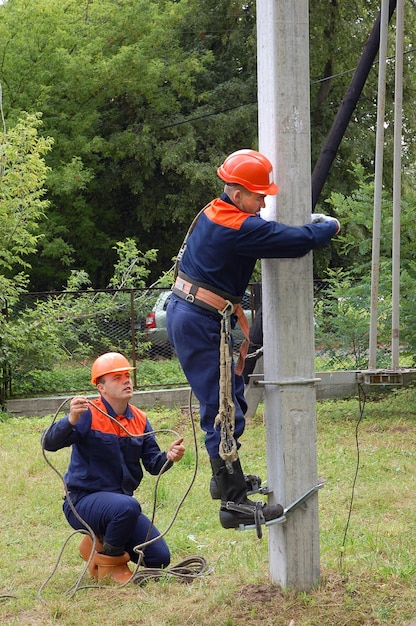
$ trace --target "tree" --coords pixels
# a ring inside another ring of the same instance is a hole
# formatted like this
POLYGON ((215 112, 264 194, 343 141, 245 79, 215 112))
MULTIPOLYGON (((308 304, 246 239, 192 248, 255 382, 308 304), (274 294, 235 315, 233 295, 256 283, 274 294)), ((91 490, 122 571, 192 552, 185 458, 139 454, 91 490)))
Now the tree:
POLYGON ((0 405, 8 379, 8 370, 7 366, 11 347, 5 338, 7 331, 7 319, 9 308, 16 304, 21 293, 25 290, 28 283, 28 275, 24 272, 30 268, 27 259, 29 254, 35 252, 41 235, 39 231, 39 222, 46 210, 48 203, 43 197, 45 192, 44 185, 47 173, 44 157, 51 148, 52 140, 39 137, 38 130, 41 124, 40 116, 26 114, 7 132, 4 124, 2 141, 0 147, 0 405))
MULTIPOLYGON (((328 299, 323 311, 325 320, 320 323, 317 335, 322 345, 328 341, 339 347, 340 340, 348 343, 352 336, 358 337, 359 332, 365 339, 365 349, 368 345, 367 336, 369 330, 368 319, 370 308, 372 252, 372 232, 374 184, 371 176, 367 175, 363 166, 359 164, 348 173, 355 181, 356 189, 349 195, 333 192, 327 202, 330 213, 335 213, 340 219, 343 227, 339 235, 339 252, 344 262, 343 267, 338 264, 338 269, 327 272, 328 285, 326 291, 328 299)), ((400 288, 401 292, 400 321, 400 339, 403 350, 415 354, 416 344, 414 329, 416 325, 414 287, 416 280, 416 230, 414 218, 416 203, 416 194, 412 188, 404 188, 401 204, 401 234, 400 241, 401 265, 400 288)), ((384 190, 382 201, 380 249, 380 274, 378 320, 379 340, 382 345, 389 345, 391 334, 392 294, 392 234, 393 230, 392 199, 388 190, 384 190)))
POLYGON ((5 86, 6 110, 10 118, 21 108, 42 110, 46 131, 55 138, 55 148, 48 161, 51 171, 48 181, 50 206, 41 253, 32 259, 32 285, 60 288, 71 267, 85 268, 98 286, 107 282, 114 259, 110 254, 116 238, 134 237, 139 247, 152 247, 155 237, 161 250, 161 271, 175 254, 187 224, 199 209, 201 200, 219 190, 215 168, 229 149, 254 144, 256 136, 255 49, 253 1, 242 7, 238 2, 160 1, 156 2, 125 0, 116 4, 110 0, 99 3, 69 1, 63 5, 47 0, 29 6, 17 0, 0 7, 3 48, 2 78, 5 86), (184 224, 172 237, 172 221, 184 224), (24 29, 30 22, 31 36, 24 29))
MULTIPOLYGON (((338 0, 311 2, 310 15, 311 51, 311 100, 312 168, 315 163, 360 57, 380 9, 380 3, 366 0, 346 4, 338 0)), ((354 164, 362 164, 369 175, 374 169, 377 105, 378 60, 377 57, 340 147, 322 195, 321 203, 335 191, 347 194, 355 189, 354 177, 347 172, 352 171, 354 164)), ((404 48, 405 56, 403 82, 404 87, 403 100, 403 166, 406 171, 413 167, 416 159, 413 106, 415 85, 414 62, 415 51, 413 37, 416 15, 414 2, 405 3, 405 27, 404 48)), ((385 162, 384 173, 386 187, 391 189, 392 183, 394 93, 395 17, 394 13, 389 29, 386 92, 385 162)))
POLYGON ((40 115, 26 114, 7 133, 5 127, 0 152, 0 297, 2 308, 13 305, 22 291, 26 288, 28 281, 27 271, 30 267, 26 257, 36 252, 42 235, 39 226, 40 221, 45 215, 49 202, 44 198, 45 192, 44 185, 48 170, 45 161, 45 155, 51 150, 52 139, 40 137, 38 131, 41 124, 40 115))
MULTIPOLYGON (((59 293, 39 294, 36 300, 21 297, 18 306, 10 308, 8 319, 2 318, 0 352, 0 372, 11 372, 14 381, 18 381, 20 390, 31 390, 32 383, 43 384, 42 389, 46 391, 49 379, 44 375, 69 362, 82 362, 107 351, 121 351, 127 354, 132 352, 130 289, 138 289, 135 300, 134 308, 137 319, 143 319, 152 299, 143 290, 150 271, 149 266, 156 258, 156 249, 141 253, 131 239, 116 244, 117 258, 108 290, 96 291, 92 289, 90 279, 86 271, 74 271, 70 274, 66 287, 59 293)), ((140 344, 140 350, 145 351, 146 344, 140 344)), ((134 352, 139 353, 139 345, 134 352)), ((6 377, 3 373, 3 382, 6 377)))
MULTIPOLYGON (((110 0, 57 3, 53 0, 10 0, 0 6, 0 75, 4 90, 6 116, 11 124, 21 110, 42 112, 45 136, 54 137, 54 149, 47 155, 49 212, 41 227, 44 234, 37 256, 31 256, 31 288, 62 288, 72 270, 86 270, 96 287, 107 285, 115 259, 114 243, 132 237, 140 250, 159 248, 158 260, 149 276, 153 280, 170 266, 188 226, 200 208, 222 188, 214 172, 227 153, 242 147, 257 147, 256 23, 255 1, 219 0, 110 0)), ((379 3, 361 0, 346 4, 335 0, 318 0, 310 5, 312 133, 312 168, 379 10, 379 3)), ((321 203, 335 191, 348 195, 354 188, 352 164, 361 163, 369 174, 373 170, 377 72, 373 71, 370 76, 322 196, 321 203)), ((414 55, 411 39, 415 24, 414 1, 406 4, 406 42, 404 128, 405 168, 415 163, 413 99, 416 78, 412 69, 414 55)), ((391 125, 393 68, 389 62, 387 116, 388 131, 391 125)), ((386 173, 390 176, 391 151, 386 150, 386 173)), ((316 267, 322 268, 329 260, 323 257, 316 267)), ((386 132, 387 149, 391 143, 391 133, 386 132)))
MULTIPOLYGON (((194 77, 203 63, 203 56, 181 50, 177 23, 182 24, 186 16, 187 3, 157 2, 128 0, 118 3, 108 0, 98 3, 70 1, 64 4, 43 0, 29 4, 14 0, 0 7, 3 48, 2 80, 5 87, 6 113, 10 118, 21 108, 42 110, 46 132, 55 138, 55 146, 48 162, 50 166, 48 227, 40 255, 32 259, 32 277, 35 283, 39 273, 50 278, 44 287, 59 287, 56 279, 64 281, 70 267, 85 268, 93 277, 95 282, 102 285, 108 281, 115 258, 112 248, 116 240, 134 235, 139 246, 143 240, 142 233, 151 226, 155 190, 163 185, 163 166, 160 162, 159 126, 176 115, 181 99, 190 107, 194 97, 194 77), (22 27, 30 23, 31 35, 22 27)), ((170 212, 164 208, 161 226, 171 223, 170 212)))

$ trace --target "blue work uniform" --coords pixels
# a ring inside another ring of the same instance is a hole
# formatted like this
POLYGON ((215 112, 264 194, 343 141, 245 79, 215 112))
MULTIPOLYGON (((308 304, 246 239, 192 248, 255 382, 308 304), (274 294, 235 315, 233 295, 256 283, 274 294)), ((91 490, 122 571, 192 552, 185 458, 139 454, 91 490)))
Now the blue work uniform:
MULTIPOLYGON (((110 546, 123 547, 130 555, 131 560, 137 562, 139 557, 133 548, 160 535, 159 531, 142 512, 140 504, 133 496, 143 477, 142 465, 149 473, 157 476, 167 461, 166 453, 161 451, 153 434, 151 426, 144 412, 129 403, 123 415, 117 415, 107 401, 101 397, 93 400, 93 406, 84 412, 74 427, 69 421, 67 415, 43 433, 42 442, 45 450, 54 451, 72 445, 70 461, 64 479, 72 502, 79 517, 89 525, 96 535, 103 538, 110 546), (103 412, 114 418, 116 422, 108 417, 103 412)), ((165 540, 161 537, 145 548, 144 561, 148 567, 159 567, 169 565, 170 553, 165 540)), ((85 529, 85 525, 76 517, 66 497, 62 510, 73 529, 85 529)), ((165 469, 171 468, 172 463, 168 462, 165 469)))
MULTIPOLYGON (((185 249, 180 261, 179 270, 189 280, 229 295, 231 301, 243 297, 258 258, 291 258, 302 257, 312 250, 326 247, 339 228, 334 220, 300 226, 289 226, 240 211, 224 193, 220 198, 213 200, 201 214, 187 240, 185 249)), ((221 316, 183 299, 173 292, 167 310, 167 326, 168 334, 188 381, 200 404, 200 424, 205 433, 205 445, 211 459, 219 459, 220 430, 213 425, 219 410, 219 353, 221 316)), ((232 389, 235 412, 235 428, 234 437, 239 448, 239 438, 244 431, 247 406, 244 396, 244 381, 242 376, 236 376, 233 363, 232 389)))

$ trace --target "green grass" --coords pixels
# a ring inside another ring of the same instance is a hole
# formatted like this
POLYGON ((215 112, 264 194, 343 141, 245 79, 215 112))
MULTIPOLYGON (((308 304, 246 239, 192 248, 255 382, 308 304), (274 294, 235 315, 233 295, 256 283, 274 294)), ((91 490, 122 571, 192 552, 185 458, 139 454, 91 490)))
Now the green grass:
MULTIPOLYGON (((358 430, 360 460, 350 520, 342 553, 357 461, 356 431, 359 409, 358 399, 318 403, 318 473, 328 481, 319 492, 321 567, 321 580, 317 588, 307 593, 281 589, 270 582, 267 530, 259 541, 254 533, 221 529, 218 520, 218 503, 208 497, 210 471, 201 431, 197 430, 198 469, 195 483, 166 538, 171 548, 173 565, 190 556, 201 555, 213 569, 211 574, 187 584, 173 580, 153 581, 142 587, 130 585, 121 589, 108 585, 99 589, 86 574, 82 584, 94 586, 70 594, 84 565, 77 552, 78 535, 68 542, 57 570, 40 596, 38 590, 53 570, 61 548, 71 531, 61 512, 62 483, 43 458, 39 442, 42 430, 50 424, 51 417, 39 419, 9 419, 0 424, 0 594, 13 596, 0 598, 0 622, 8 625, 117 626, 139 625, 156 626, 307 626, 408 626, 416 617, 415 501, 416 451, 416 390, 390 391, 379 400, 368 400, 358 430)), ((192 479, 196 457, 188 411, 156 409, 147 413, 154 428, 169 428, 184 434, 187 447, 186 459, 162 477, 156 508, 156 522, 161 532, 170 525, 177 505, 192 479)), ((256 418, 248 423, 241 453, 243 465, 247 471, 264 473, 266 461, 261 405, 256 418)), ((153 506, 155 479, 147 474, 137 495, 145 512, 150 513, 153 506)), ((62 450, 47 457, 62 473, 66 467, 69 451, 62 450)), ((162 447, 166 447, 174 436, 168 433, 158 436, 162 447)))

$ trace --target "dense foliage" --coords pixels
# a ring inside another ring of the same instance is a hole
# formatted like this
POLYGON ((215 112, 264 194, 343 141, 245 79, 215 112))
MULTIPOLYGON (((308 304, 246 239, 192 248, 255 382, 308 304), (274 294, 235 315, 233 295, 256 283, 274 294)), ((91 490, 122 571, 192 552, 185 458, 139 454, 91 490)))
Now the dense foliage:
MULTIPOLYGON (((243 3, 233 0, 104 0, 100 1, 9 0, 0 6, 0 81, 3 88, 4 114, 11 129, 23 111, 43 114, 42 136, 53 138, 53 149, 44 158, 49 169, 46 185, 49 208, 39 227, 44 237, 39 242, 38 253, 30 255, 30 285, 32 289, 61 289, 73 268, 87 271, 95 287, 106 287, 116 258, 113 246, 127 237, 133 237, 139 250, 159 249, 158 259, 151 272, 152 281, 169 267, 192 217, 219 189, 215 169, 228 152, 243 147, 257 147, 256 29, 254 0, 243 3)), ((346 4, 335 0, 320 0, 310 4, 312 153, 313 167, 376 18, 380 2, 361 0, 346 4)), ((348 194, 354 191, 354 177, 348 173, 354 163, 361 163, 368 174, 373 170, 377 83, 377 68, 375 64, 343 142, 320 201, 334 192, 348 194)), ((414 53, 411 42, 416 18, 414 1, 406 3, 406 24, 404 80, 404 113, 405 170, 414 164, 414 53)), ((386 147, 391 147, 392 100, 394 87, 394 62, 388 64, 386 147)), ((392 152, 386 149, 386 184, 390 188, 392 152)), ((317 272, 328 263, 342 265, 341 254, 317 264, 317 272)), ((390 30, 389 53, 394 54, 394 18, 390 30)))
MULTIPOLYGON (((99 320, 92 324, 88 311, 108 311, 110 295, 95 298, 88 293, 75 304, 70 292, 75 289, 143 287, 166 275, 161 284, 168 284, 169 269, 190 222, 202 205, 221 190, 215 171, 225 154, 242 147, 257 147, 256 8, 255 0, 103 0, 99 1, 9 0, 0 4, 0 98, 3 133, 0 156, 0 293, 3 315, 0 319, 0 366, 27 368, 38 362, 45 368, 69 352, 83 358, 98 334, 99 320), (29 290, 64 290, 62 299, 43 301, 18 317, 20 293, 29 290), (82 350, 73 347, 74 327, 61 321, 85 319, 82 350)), ((321 345, 345 347, 349 322, 353 346, 364 325, 355 357, 357 364, 365 357, 371 266, 374 162, 378 71, 374 63, 316 209, 339 216, 343 230, 332 245, 314 255, 315 278, 328 280, 324 313, 331 312, 317 330, 321 345)), ((377 17, 380 2, 359 0, 347 4, 334 0, 318 0, 310 4, 311 139, 313 168, 377 17)), ((414 287, 416 275, 414 210, 416 199, 413 183, 416 159, 414 101, 416 82, 413 40, 416 18, 416 2, 408 0, 405 7, 401 236, 402 281, 401 338, 406 349, 415 350, 414 287)), ((395 27, 394 14, 389 30, 387 75, 380 301, 380 342, 387 343, 391 282, 392 185, 395 27)))
POLYGON ((0 298, 2 309, 14 304, 19 295, 27 286, 28 278, 23 269, 29 270, 30 266, 27 260, 28 255, 35 253, 41 236, 39 222, 44 215, 49 205, 48 201, 44 199, 45 192, 44 185, 48 169, 45 164, 44 157, 51 148, 52 140, 40 137, 38 131, 40 124, 39 115, 24 115, 8 133, 4 134, 0 150, 0 298))

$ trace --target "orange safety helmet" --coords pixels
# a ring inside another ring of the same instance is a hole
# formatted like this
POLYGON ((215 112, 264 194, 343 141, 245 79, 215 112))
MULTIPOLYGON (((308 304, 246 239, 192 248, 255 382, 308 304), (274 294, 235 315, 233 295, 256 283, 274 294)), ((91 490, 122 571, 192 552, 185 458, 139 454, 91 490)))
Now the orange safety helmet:
POLYGON ((118 372, 126 372, 136 369, 130 365, 130 364, 126 357, 119 353, 115 352, 109 352, 98 357, 93 363, 91 373, 91 384, 96 385, 98 379, 106 374, 118 372))
POLYGON ((272 165, 268 159, 262 154, 254 150, 248 149, 243 149, 233 153, 227 157, 223 163, 217 170, 217 174, 224 182, 229 183, 239 184, 251 192, 266 195, 275 195, 279 192, 279 188, 273 181, 273 170, 272 165))

